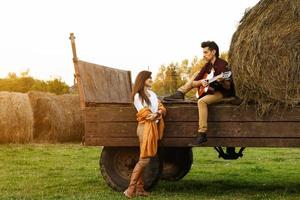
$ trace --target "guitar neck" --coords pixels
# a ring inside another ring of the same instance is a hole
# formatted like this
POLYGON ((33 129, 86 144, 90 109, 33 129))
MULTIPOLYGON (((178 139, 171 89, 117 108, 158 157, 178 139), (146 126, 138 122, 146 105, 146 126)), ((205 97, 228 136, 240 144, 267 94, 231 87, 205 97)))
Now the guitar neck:
POLYGON ((208 80, 209 83, 211 83, 217 80, 217 79, 222 77, 222 74, 220 74, 208 80))

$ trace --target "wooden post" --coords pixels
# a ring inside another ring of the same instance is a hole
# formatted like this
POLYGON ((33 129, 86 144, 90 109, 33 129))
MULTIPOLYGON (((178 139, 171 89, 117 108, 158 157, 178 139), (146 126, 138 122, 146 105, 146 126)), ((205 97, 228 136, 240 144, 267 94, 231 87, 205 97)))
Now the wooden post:
MULTIPOLYGON (((80 78, 79 69, 79 60, 77 56, 76 50, 75 39, 74 33, 70 33, 70 35, 69 39, 71 40, 71 44, 73 55, 73 60, 75 72, 74 76, 77 81, 77 85, 79 93, 80 101, 81 110, 84 110, 85 108, 85 100, 83 86, 80 78)), ((84 115, 83 116, 84 118, 84 115)))
POLYGON ((75 38, 74 33, 70 33, 70 35, 69 39, 71 40, 71 44, 73 55, 73 62, 77 62, 78 60, 78 59, 76 51, 75 38))

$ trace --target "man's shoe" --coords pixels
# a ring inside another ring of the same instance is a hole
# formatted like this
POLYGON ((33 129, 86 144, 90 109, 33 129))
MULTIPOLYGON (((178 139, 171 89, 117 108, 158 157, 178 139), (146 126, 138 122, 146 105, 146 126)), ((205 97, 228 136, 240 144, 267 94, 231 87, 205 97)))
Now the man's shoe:
POLYGON ((189 145, 190 146, 197 146, 207 141, 206 133, 202 133, 200 134, 196 137, 195 142, 189 145))
POLYGON ((168 101, 185 100, 184 99, 184 93, 180 92, 181 91, 176 91, 175 93, 169 96, 163 98, 163 100, 168 101))
POLYGON ((207 141, 206 133, 202 133, 196 137, 196 143, 199 144, 203 143, 207 141))

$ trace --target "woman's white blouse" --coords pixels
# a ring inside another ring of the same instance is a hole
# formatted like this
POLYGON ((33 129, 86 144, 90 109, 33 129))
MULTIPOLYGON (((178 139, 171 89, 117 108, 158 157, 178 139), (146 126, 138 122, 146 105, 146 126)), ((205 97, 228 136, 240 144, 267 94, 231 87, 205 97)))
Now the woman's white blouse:
POLYGON ((149 99, 151 103, 150 107, 144 100, 143 103, 140 97, 139 93, 136 93, 134 97, 134 105, 136 109, 138 112, 145 107, 148 107, 151 111, 152 113, 156 113, 158 110, 158 102, 157 95, 152 91, 150 90, 148 91, 150 95, 149 99))

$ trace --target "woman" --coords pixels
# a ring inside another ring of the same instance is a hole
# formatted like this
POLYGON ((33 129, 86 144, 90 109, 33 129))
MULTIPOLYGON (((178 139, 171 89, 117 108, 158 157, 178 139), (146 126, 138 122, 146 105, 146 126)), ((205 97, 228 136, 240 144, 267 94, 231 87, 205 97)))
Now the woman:
POLYGON ((132 93, 132 97, 134 106, 138 112, 136 115, 138 123, 137 134, 139 138, 140 146, 140 156, 139 160, 135 166, 133 170, 128 188, 124 191, 124 195, 129 198, 133 198, 135 196, 147 196, 150 194, 144 190, 144 184, 142 178, 142 173, 144 169, 150 162, 150 158, 155 156, 157 152, 157 144, 158 140, 162 138, 164 126, 162 115, 165 115, 166 110, 159 100, 154 92, 150 90, 153 82, 150 71, 141 71, 137 76, 133 88, 132 93))

